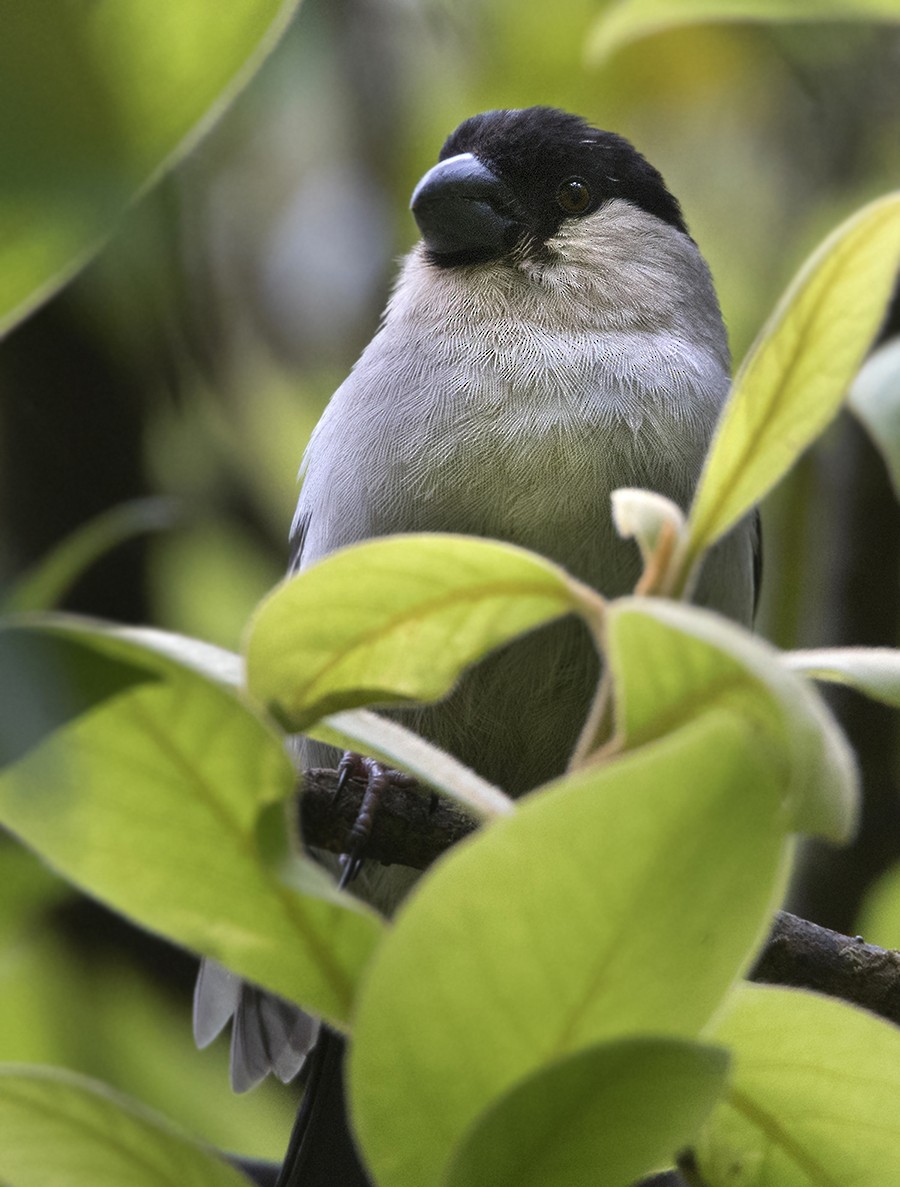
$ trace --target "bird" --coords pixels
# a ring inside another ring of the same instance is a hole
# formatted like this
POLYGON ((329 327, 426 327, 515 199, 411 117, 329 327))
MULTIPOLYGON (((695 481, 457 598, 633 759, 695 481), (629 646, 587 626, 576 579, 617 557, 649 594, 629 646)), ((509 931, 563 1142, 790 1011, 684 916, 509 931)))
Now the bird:
MULTIPOLYGON (((688 508, 730 383, 731 365, 727 334, 709 269, 664 178, 629 141, 574 114, 546 106, 484 111, 465 120, 446 139, 436 162, 414 187, 410 206, 421 237, 404 260, 379 327, 323 413, 303 456, 301 489, 290 537, 290 573, 300 572, 339 548, 393 533, 450 532, 499 539, 539 552, 609 598, 631 593, 641 574, 636 543, 618 537, 611 516, 611 492, 622 487, 646 487, 688 508)), ((600 662, 582 623, 566 618, 511 642, 470 669, 446 698, 435 704, 391 709, 391 714, 515 797, 564 772, 597 685, 600 662)), ((245 1086, 271 1069, 286 1079, 296 1071, 313 1034, 294 1008, 209 965, 201 976, 194 1019, 204 1040, 233 1014, 232 1071, 235 1084, 245 1086)), ((327 1165, 349 1139, 344 1117, 317 1135, 316 1095, 340 1112, 341 1039, 323 1027, 315 1082, 330 1075, 333 1092, 308 1085, 305 1122, 296 1131, 279 1183, 369 1183, 356 1153, 329 1179, 327 1165)), ((706 558, 693 599, 740 623, 752 623, 759 580, 759 522, 755 513, 741 522, 706 558)), ((364 864, 357 891, 389 914, 417 876, 414 871, 364 864)), ((335 751, 307 742, 300 757, 305 766, 336 765, 335 751)))

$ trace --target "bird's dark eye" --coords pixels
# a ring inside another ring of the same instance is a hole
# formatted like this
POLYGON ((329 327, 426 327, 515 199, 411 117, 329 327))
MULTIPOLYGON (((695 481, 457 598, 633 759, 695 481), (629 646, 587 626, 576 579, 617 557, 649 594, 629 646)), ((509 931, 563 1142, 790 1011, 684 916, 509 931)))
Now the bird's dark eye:
POLYGON ((556 193, 556 200, 558 204, 567 214, 576 215, 584 213, 590 205, 592 198, 590 189, 585 181, 577 177, 573 177, 564 181, 559 187, 556 193))

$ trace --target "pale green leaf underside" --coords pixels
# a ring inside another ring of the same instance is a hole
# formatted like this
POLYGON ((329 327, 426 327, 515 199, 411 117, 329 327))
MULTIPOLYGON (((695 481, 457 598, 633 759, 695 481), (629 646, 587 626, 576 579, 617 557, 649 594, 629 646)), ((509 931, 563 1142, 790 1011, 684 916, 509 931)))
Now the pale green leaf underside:
POLYGON ((731 22, 753 22, 896 21, 900 19, 895 0, 621 0, 609 8, 596 23, 589 37, 588 54, 595 61, 605 58, 624 46, 644 37, 693 24, 731 22))
POLYGON ((355 710, 333 715, 315 724, 308 732, 309 736, 343 750, 351 750, 380 760, 392 767, 407 772, 421 782, 457 801, 479 818, 505 815, 514 810, 513 801, 502 791, 482 778, 451 755, 394 721, 366 710, 355 710))
POLYGON ((820 681, 843 684, 892 707, 900 708, 900 651, 889 648, 832 648, 795 651, 783 654, 782 661, 788 667, 820 681))
POLYGON ((778 767, 737 715, 713 711, 661 740, 602 768, 581 771, 524 798, 515 814, 493 822, 449 853, 417 884, 373 961, 355 1019, 350 1078, 356 1126, 381 1187, 418 1187, 438 1179, 468 1128, 499 1096, 562 1057, 603 1041, 643 1032, 695 1038, 761 940, 783 888, 787 854, 778 767))
POLYGON ((207 1149, 175 1131, 169 1123, 105 1087, 68 1072, 54 1069, 0 1064, 0 1182, 16 1187, 157 1187, 246 1187, 246 1179, 207 1149))
POLYGON ((77 4, 48 0, 0 0, 0 160, 4 161, 0 203, 0 335, 66 281, 108 237, 124 210, 162 171, 187 152, 241 88, 274 45, 296 7, 296 0, 163 0, 96 0, 77 4))
POLYGON ((799 990, 749 985, 739 987, 710 1037, 731 1049, 734 1062, 727 1100, 715 1110, 697 1148, 703 1182, 740 1187, 881 1187, 900 1181, 900 1028, 840 1001, 799 990))

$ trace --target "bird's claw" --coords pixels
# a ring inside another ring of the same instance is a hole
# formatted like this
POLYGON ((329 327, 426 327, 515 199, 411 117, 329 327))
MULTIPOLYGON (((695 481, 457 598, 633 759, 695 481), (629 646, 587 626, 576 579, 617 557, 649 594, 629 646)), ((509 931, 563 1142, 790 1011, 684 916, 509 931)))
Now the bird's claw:
POLYGON ((366 786, 355 821, 347 836, 346 850, 340 857, 341 874, 339 884, 342 889, 356 878, 363 864, 365 847, 371 835, 375 816, 384 791, 390 784, 405 785, 414 782, 410 776, 390 768, 378 760, 347 751, 343 755, 338 765, 338 777, 335 794, 339 795, 351 778, 365 779, 366 786))

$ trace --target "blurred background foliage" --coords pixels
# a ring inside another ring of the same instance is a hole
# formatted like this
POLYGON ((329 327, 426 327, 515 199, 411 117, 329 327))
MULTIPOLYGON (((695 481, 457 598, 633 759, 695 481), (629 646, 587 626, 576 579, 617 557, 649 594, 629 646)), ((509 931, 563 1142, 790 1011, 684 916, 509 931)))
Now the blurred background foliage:
MULTIPOLYGON (((65 599, 68 609, 130 622, 149 622, 236 648, 250 609, 283 572, 302 449, 321 409, 378 323, 398 257, 416 238, 407 197, 453 126, 477 110, 548 102, 627 135, 664 173, 711 265, 738 362, 795 269, 826 232, 863 202, 896 186, 900 170, 900 25, 700 25, 640 40, 601 64, 588 61, 588 35, 606 5, 590 0, 306 0, 287 34, 252 83, 194 151, 129 213, 99 258, 0 344, 0 582, 9 584, 88 518, 137 496, 164 495, 177 501, 175 526, 122 545, 90 570, 65 599)), ((270 1087, 238 1101, 229 1094, 223 1044, 202 1055, 192 1049, 188 1012, 194 962, 80 899, 10 842, 0 850, 0 1058, 61 1064, 95 1075, 138 1096, 220 1145, 274 1158, 281 1153, 297 1092, 270 1087)), ((780 645, 898 644, 900 518, 883 465, 856 423, 843 419, 765 507, 766 570, 760 629, 780 645)), ((871 881, 890 868, 900 850, 896 722, 891 712, 845 693, 833 700, 863 763, 868 805, 860 840, 849 850, 810 849, 794 894, 796 909, 821 922, 850 931, 871 881)), ((900 896, 895 878, 869 913, 877 941, 900 945, 889 905, 900 896)))

